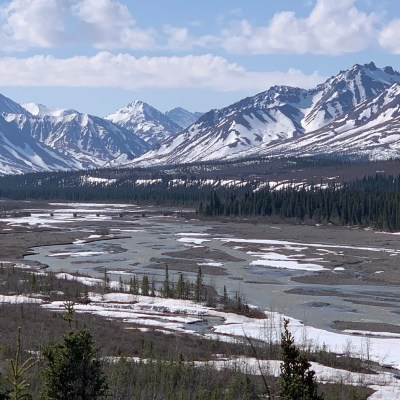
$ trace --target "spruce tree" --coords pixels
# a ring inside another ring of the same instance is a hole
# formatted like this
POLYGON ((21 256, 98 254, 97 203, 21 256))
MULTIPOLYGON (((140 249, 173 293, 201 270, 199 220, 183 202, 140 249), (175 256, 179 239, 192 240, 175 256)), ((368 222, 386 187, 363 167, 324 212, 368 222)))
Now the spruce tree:
POLYGON ((59 344, 46 348, 43 353, 47 365, 43 373, 45 382, 44 397, 47 400, 96 400, 104 397, 108 388, 106 381, 98 355, 98 350, 95 345, 90 332, 86 330, 72 331, 65 335, 59 344))
POLYGON ((149 296, 149 279, 147 275, 144 275, 142 279, 141 292, 142 295, 145 296, 149 296))
POLYGON ((318 394, 317 391, 318 386, 316 381, 315 372, 316 371, 310 370, 311 365, 307 359, 301 354, 299 349, 295 346, 293 336, 288 328, 289 320, 285 319, 284 322, 284 331, 281 340, 281 351, 282 363, 280 367, 281 371, 279 379, 280 399, 283 400, 323 400, 323 396, 318 394))
POLYGON ((198 271, 195 284, 195 300, 196 302, 200 302, 202 300, 203 282, 202 270, 200 266, 198 269, 198 271))
POLYGON ((182 273, 180 273, 178 281, 176 287, 176 298, 181 299, 183 299, 185 295, 185 282, 182 273))
POLYGON ((138 295, 139 293, 139 283, 138 279, 135 274, 130 280, 130 293, 134 295, 138 295))
POLYGON ((21 400, 29 400, 33 398, 28 391, 30 385, 23 377, 26 373, 29 370, 36 364, 36 360, 29 358, 23 362, 21 360, 21 352, 22 354, 20 334, 21 328, 18 328, 17 339, 17 348, 15 358, 10 361, 10 373, 5 377, 11 386, 11 390, 6 393, 0 394, 0 399, 21 400))
POLYGON ((226 304, 227 304, 228 300, 229 300, 226 286, 224 284, 223 291, 223 303, 226 304))
POLYGON ((162 296, 167 298, 171 297, 171 293, 169 277, 169 271, 168 264, 166 264, 165 269, 165 277, 163 285, 162 294, 162 296))
POLYGON ((110 279, 107 272, 107 269, 104 269, 103 281, 103 285, 104 293, 107 293, 109 291, 110 287, 110 279))

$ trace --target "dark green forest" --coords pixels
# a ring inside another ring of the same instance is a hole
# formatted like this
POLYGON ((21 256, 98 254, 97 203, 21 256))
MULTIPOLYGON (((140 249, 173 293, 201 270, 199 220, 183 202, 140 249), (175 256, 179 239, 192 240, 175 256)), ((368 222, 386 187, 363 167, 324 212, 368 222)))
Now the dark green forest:
POLYGON ((173 171, 137 170, 99 170, 72 172, 42 173, 0 177, 0 198, 19 200, 47 200, 120 202, 138 204, 193 208, 198 214, 208 218, 219 217, 239 218, 244 217, 272 217, 297 223, 329 223, 337 225, 353 225, 388 230, 396 230, 400 228, 400 177, 395 175, 377 174, 351 180, 347 182, 331 180, 325 183, 325 187, 321 189, 321 182, 306 181, 303 186, 274 190, 267 179, 254 178, 249 174, 246 179, 236 179, 236 184, 231 186, 224 184, 215 172, 212 179, 207 178, 204 171, 200 174, 184 168, 173 171))
POLYGON ((273 191, 268 188, 256 192, 247 190, 243 192, 219 193, 215 190, 205 206, 200 205, 200 211, 207 216, 233 216, 237 217, 260 216, 276 216, 283 219, 294 219, 298 222, 305 221, 312 221, 318 223, 330 223, 338 225, 351 225, 368 226, 380 229, 395 230, 400 229, 400 177, 377 175, 373 177, 367 177, 338 187, 334 184, 327 188, 295 189, 290 188, 283 190, 273 191))

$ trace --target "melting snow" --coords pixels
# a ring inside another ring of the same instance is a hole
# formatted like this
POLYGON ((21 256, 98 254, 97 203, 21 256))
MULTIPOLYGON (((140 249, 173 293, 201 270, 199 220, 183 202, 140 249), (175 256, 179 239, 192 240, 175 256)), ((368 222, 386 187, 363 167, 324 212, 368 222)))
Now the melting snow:
POLYGON ((212 240, 208 239, 199 238, 189 237, 183 237, 176 240, 178 241, 178 242, 190 244, 200 245, 205 242, 209 242, 212 240))
POLYGON ((39 304, 43 303, 43 300, 39 298, 35 298, 27 296, 21 295, 0 295, 0 303, 20 304, 25 303, 35 303, 39 304))
POLYGON ((105 252, 91 251, 81 251, 77 252, 70 252, 52 253, 47 256, 50 257, 63 257, 67 256, 74 257, 83 257, 96 256, 100 255, 105 254, 105 252))

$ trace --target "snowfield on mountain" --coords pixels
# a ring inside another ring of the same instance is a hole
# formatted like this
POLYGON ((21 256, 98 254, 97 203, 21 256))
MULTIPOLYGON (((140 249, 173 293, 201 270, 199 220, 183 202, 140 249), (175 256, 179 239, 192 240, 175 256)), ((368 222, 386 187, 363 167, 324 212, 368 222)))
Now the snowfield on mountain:
POLYGON ((5 174, 40 171, 93 168, 104 167, 146 166, 265 157, 329 155, 343 158, 386 159, 400 157, 399 115, 400 95, 400 74, 391 67, 377 68, 373 62, 363 65, 357 64, 309 90, 286 86, 275 86, 254 96, 243 99, 225 108, 212 110, 204 114, 190 112, 179 107, 164 113, 141 101, 134 101, 104 118, 94 116, 67 109, 53 109, 34 103, 22 106, 5 97, 0 95, 0 173, 5 174))

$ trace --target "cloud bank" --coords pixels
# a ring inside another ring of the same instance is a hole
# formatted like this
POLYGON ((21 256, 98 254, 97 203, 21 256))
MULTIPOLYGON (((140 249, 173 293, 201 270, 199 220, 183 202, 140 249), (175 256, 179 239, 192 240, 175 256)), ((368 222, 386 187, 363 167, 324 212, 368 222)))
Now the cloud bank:
POLYGON ((145 88, 207 88, 220 91, 263 90, 275 84, 282 84, 291 86, 312 87, 324 80, 317 72, 306 74, 298 70, 290 69, 285 72, 262 72, 250 71, 235 63, 230 63, 222 57, 209 54, 199 56, 165 57, 135 57, 127 53, 115 54, 108 52, 100 52, 93 56, 76 56, 62 59, 49 56, 36 56, 25 58, 8 57, 0 58, 0 85, 7 86, 113 87, 135 90, 145 88))
POLYGON ((228 29, 223 30, 220 40, 221 46, 230 53, 249 54, 265 54, 288 53, 338 55, 363 50, 374 41, 377 34, 376 28, 377 16, 373 14, 368 14, 357 9, 354 4, 354 0, 318 0, 310 15, 305 18, 297 18, 294 12, 279 12, 275 14, 269 23, 262 27, 253 26, 250 22, 243 20, 228 29))
POLYGON ((136 21, 130 9, 119 0, 8 0, 0 4, 0 50, 8 52, 26 51, 31 48, 51 48, 62 45, 81 44, 102 50, 120 49, 134 51, 186 51, 194 49, 222 50, 232 54, 313 54, 334 56, 362 51, 371 46, 379 46, 392 53, 399 54, 399 31, 400 19, 388 19, 385 26, 380 16, 361 10, 357 5, 356 0, 317 0, 307 16, 301 17, 292 11, 277 12, 263 25, 254 25, 250 20, 240 19, 241 12, 227 12, 225 26, 216 34, 207 33, 195 36, 192 25, 178 27, 167 24, 157 29, 141 26, 141 21, 136 21))

